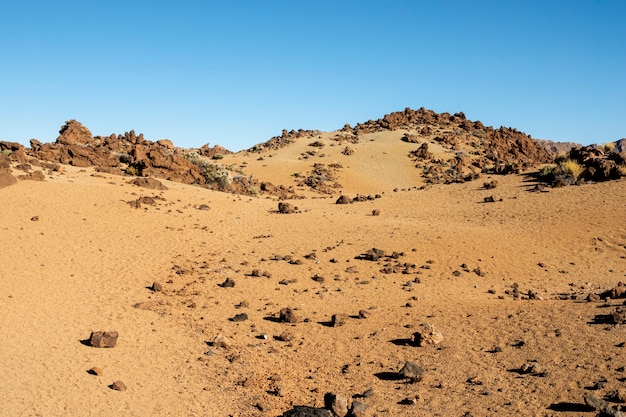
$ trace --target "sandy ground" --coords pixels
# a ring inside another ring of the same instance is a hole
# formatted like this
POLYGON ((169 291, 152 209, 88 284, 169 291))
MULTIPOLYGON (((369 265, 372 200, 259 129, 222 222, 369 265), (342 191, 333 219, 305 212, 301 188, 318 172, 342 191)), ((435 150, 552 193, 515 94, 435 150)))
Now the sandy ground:
MULTIPOLYGON (((67 167, 64 173, 52 173, 43 182, 25 181, 0 190, 0 310, 0 351, 2 416, 89 416, 104 415, 157 416, 277 416, 296 405, 322 406, 325 393, 333 391, 368 405, 367 416, 423 415, 434 416, 575 416, 595 414, 584 406, 583 394, 592 390, 600 397, 626 388, 625 327, 595 321, 615 307, 583 301, 588 293, 599 293, 626 279, 626 180, 529 193, 533 185, 525 175, 497 177, 498 188, 484 191, 482 181, 417 190, 410 160, 386 169, 385 148, 375 150, 380 159, 363 152, 365 144, 357 144, 355 157, 345 157, 339 179, 348 195, 380 193, 382 198, 346 205, 334 204, 338 195, 294 201, 300 213, 277 215, 275 199, 237 196, 164 181, 169 190, 155 191, 130 185, 127 178, 67 167), (413 346, 409 340, 423 322, 436 326, 445 338, 438 346, 413 346), (99 350, 83 343, 93 330, 119 331, 117 347, 99 350), (395 374, 408 359, 427 370, 421 381, 411 383, 395 374), (399 256, 375 262, 356 258, 374 247, 399 256), (279 310, 289 307, 299 318, 295 324, 278 322, 279 310), (126 203, 142 196, 156 196, 156 204, 135 208, 126 203), (386 267, 415 264, 408 274, 380 272, 386 267), (349 315, 344 326, 332 327, 331 316, 337 314, 349 315), (228 348, 210 344, 218 333, 228 338, 228 348), (539 367, 535 375, 519 372, 526 363, 539 367), (116 391, 108 386, 121 379, 128 390, 116 391), (164 286, 159 293, 148 288, 156 281, 164 286), (94 366, 102 369, 101 377, 87 373, 94 366), (220 287, 228 277, 235 281, 235 287, 220 287), (511 291, 516 283, 522 296, 515 300, 511 291), (483 203, 489 194, 502 201, 483 203), (247 320, 231 320, 245 312, 247 320), (530 289, 536 299, 525 299, 530 289)), ((313 163, 295 160, 295 150, 258 160, 248 155, 247 171, 278 180, 313 163)))

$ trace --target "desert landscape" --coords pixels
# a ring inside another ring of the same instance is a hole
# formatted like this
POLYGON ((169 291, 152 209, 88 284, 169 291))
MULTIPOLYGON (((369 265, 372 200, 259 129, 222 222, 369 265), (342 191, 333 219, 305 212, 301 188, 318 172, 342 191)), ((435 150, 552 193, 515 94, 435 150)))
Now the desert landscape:
POLYGON ((146 139, 133 131, 102 138, 74 119, 63 124, 55 142, 30 141, 30 148, 14 142, 0 142, 0 253, 1 365, 0 402, 5 416, 420 416, 624 416, 626 404, 626 140, 591 146, 541 142, 513 128, 485 126, 460 114, 406 109, 332 132, 291 130, 247 150, 232 152, 219 146, 182 149, 169 140, 146 139))

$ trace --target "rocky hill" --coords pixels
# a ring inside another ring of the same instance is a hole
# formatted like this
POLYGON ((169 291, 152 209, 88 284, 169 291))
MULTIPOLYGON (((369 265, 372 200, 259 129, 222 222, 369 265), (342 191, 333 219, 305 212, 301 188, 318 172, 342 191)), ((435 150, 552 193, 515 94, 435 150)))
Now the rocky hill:
MULTIPOLYGON (((484 126, 481 122, 468 120, 463 113, 439 113, 422 108, 415 110, 407 109, 391 113, 378 120, 370 120, 352 127, 347 124, 335 133, 312 130, 283 131, 281 135, 241 152, 233 153, 222 147, 205 145, 196 149, 180 149, 167 139, 150 141, 132 131, 108 136, 93 136, 89 129, 76 120, 70 120, 63 125, 55 142, 46 144, 32 138, 29 149, 15 142, 0 142, 4 166, 16 161, 28 174, 28 164, 39 165, 46 169, 57 169, 57 164, 67 164, 78 167, 94 167, 99 171, 118 175, 147 176, 241 194, 255 195, 264 194, 287 198, 296 198, 308 193, 333 194, 349 183, 354 184, 353 192, 359 192, 358 186, 380 184, 381 172, 393 170, 399 185, 404 187, 467 182, 478 179, 481 175, 518 173, 555 161, 557 146, 551 142, 535 140, 528 135, 513 128, 484 126), (280 163, 270 164, 267 158, 271 158, 280 163), (352 157, 358 149, 360 157, 352 157), (353 180, 359 176, 363 177, 362 181, 353 180)), ((10 168, 4 167, 2 175, 5 183, 11 182, 10 168)), ((623 146, 624 139, 615 143, 614 152, 619 153, 623 146)), ((606 156, 619 164, 620 158, 610 157, 606 156)))

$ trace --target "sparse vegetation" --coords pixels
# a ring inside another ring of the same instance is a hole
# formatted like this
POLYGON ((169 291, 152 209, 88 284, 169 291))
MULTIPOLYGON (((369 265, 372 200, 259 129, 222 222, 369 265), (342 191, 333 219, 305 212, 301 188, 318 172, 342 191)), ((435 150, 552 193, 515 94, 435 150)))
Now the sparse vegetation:
POLYGON ((219 153, 217 153, 212 156, 213 161, 214 160, 220 160, 224 158, 224 155, 219 153))
POLYGON ((226 189, 232 182, 232 176, 229 170, 225 167, 215 164, 203 159, 195 152, 190 152, 185 156, 189 161, 200 168, 200 171, 208 184, 216 183, 220 190, 226 189))
POLYGON ((571 176, 575 182, 583 172, 585 168, 576 161, 567 158, 567 160, 560 162, 556 169, 560 171, 560 173, 566 174, 571 176))
POLYGON ((129 166, 125 169, 125 173, 129 175, 135 176, 138 175, 138 171, 136 167, 134 166, 129 166))
POLYGON ((11 155, 12 151, 8 149, 6 149, 2 151, 2 154, 7 157, 11 155))

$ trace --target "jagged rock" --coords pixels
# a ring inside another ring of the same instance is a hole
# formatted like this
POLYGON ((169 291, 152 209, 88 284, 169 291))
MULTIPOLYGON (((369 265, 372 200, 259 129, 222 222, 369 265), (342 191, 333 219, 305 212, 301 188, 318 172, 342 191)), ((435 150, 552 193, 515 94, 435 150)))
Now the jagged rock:
POLYGON ((444 338, 443 334, 433 325, 428 323, 424 323, 419 326, 419 331, 414 333, 412 337, 412 342, 415 346, 436 345, 442 342, 444 338))
POLYGON ((112 348, 116 346, 118 335, 118 331, 99 331, 95 332, 92 332, 90 336, 89 341, 90 346, 100 348, 112 348))
POLYGON ((27 174, 22 175, 18 175, 17 178, 20 180, 42 181, 44 181, 45 177, 42 171, 38 170, 38 171, 31 172, 27 174))
POLYGON ((377 248, 373 248, 362 254, 357 258, 359 259, 371 261, 377 261, 384 257, 385 257, 385 251, 382 250, 377 248))
POLYGON ((227 277, 225 281, 218 285, 223 288, 232 288, 235 286, 235 282, 233 278, 227 277))

